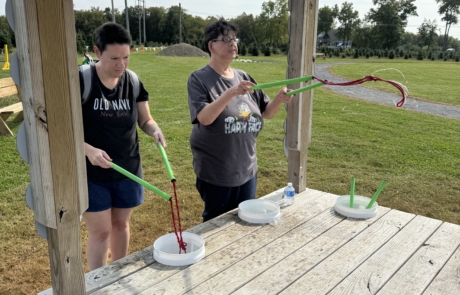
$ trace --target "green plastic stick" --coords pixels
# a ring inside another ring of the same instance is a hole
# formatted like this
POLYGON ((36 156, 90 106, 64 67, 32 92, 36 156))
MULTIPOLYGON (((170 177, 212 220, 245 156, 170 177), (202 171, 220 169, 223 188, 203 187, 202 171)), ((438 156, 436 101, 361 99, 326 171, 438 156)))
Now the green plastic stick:
POLYGON ((374 195, 371 200, 368 204, 366 208, 366 209, 370 209, 374 203, 377 199, 379 195, 383 189, 386 184, 386 180, 383 180, 381 184, 374 195))
POLYGON ((113 163, 111 163, 113 169, 114 169, 132 180, 140 184, 146 188, 154 192, 162 197, 168 201, 171 199, 171 196, 160 190, 147 182, 133 174, 113 163))
POLYGON ((162 156, 164 162, 167 170, 167 172, 169 176, 171 181, 174 181, 175 179, 174 175, 172 170, 168 159, 163 146, 161 142, 159 142, 158 145, 158 147, 162 156))
POLYGON ((288 96, 292 95, 309 90, 323 85, 323 83, 321 82, 317 82, 319 83, 316 83, 300 88, 297 89, 286 93, 288 96))
POLYGON ((260 84, 253 86, 248 87, 253 90, 268 88, 276 86, 280 86, 297 83, 307 81, 309 81, 313 79, 313 76, 306 76, 302 77, 296 78, 291 79, 273 82, 270 83, 260 84))
POLYGON ((353 176, 351 180, 350 197, 350 208, 353 208, 354 206, 354 199, 355 183, 355 179, 353 176))

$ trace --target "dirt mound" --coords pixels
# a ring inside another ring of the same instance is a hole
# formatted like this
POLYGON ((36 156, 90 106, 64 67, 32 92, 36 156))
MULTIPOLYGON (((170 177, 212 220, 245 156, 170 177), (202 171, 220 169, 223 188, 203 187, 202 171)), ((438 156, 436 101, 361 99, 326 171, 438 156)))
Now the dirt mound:
POLYGON ((181 44, 172 45, 163 50, 156 55, 163 56, 177 56, 196 57, 209 57, 209 54, 198 48, 194 46, 190 45, 186 43, 179 43, 181 44))

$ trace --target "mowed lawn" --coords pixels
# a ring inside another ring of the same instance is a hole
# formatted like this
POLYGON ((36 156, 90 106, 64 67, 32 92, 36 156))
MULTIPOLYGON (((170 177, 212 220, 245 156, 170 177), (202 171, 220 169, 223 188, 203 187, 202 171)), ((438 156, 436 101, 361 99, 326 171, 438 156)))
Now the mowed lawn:
MULTIPOLYGON (((438 60, 434 61, 428 60, 423 61, 398 59, 361 59, 347 59, 346 61, 354 64, 338 65, 334 66, 330 69, 333 73, 351 79, 358 79, 368 75, 373 75, 382 78, 399 82, 406 86, 409 94, 409 99, 413 98, 426 101, 460 106, 459 88, 459 82, 460 62, 438 60)), ((398 90, 392 86, 386 83, 366 83, 362 86, 393 92, 399 94, 398 90)))
MULTIPOLYGON (((356 195, 372 196, 383 179, 389 181, 378 199, 379 205, 460 224, 460 148, 460 120, 446 119, 341 96, 318 87, 314 93, 312 138, 308 153, 307 187, 340 195, 348 194, 351 176, 356 178, 356 195)), ((183 229, 187 229, 201 223, 202 201, 196 191, 189 140, 191 127, 187 101, 186 85, 189 74, 207 63, 207 58, 160 57, 147 52, 132 53, 130 68, 138 73, 151 96, 150 106, 152 115, 162 128, 168 142, 167 153, 177 181, 183 229)), ((25 191, 29 182, 29 169, 19 156, 14 137, 0 137, 0 249, 0 289, 2 294, 32 294, 50 287, 51 283, 48 257, 47 244, 36 232, 32 212, 25 203, 25 191)), ((285 186, 287 182, 287 160, 283 151, 283 123, 286 117, 286 111, 282 108, 275 118, 266 121, 257 143, 259 167, 257 193, 259 197, 285 186)), ((173 231, 168 203, 147 190, 145 203, 134 210, 131 226, 131 253, 149 246, 160 236, 173 231)), ((153 139, 140 133, 141 154, 143 158, 144 179, 172 195, 172 187, 158 149, 153 144, 153 139)), ((260 84, 284 79, 287 65, 285 56, 271 57, 258 57, 257 60, 271 60, 275 62, 246 63, 234 62, 231 66, 248 71, 260 84)), ((420 81, 407 74, 410 91, 425 94, 427 100, 432 99, 421 89, 428 84, 434 86, 444 84, 443 73, 450 69, 450 63, 440 62, 431 68, 430 79, 420 81)), ((340 70, 343 76, 357 77, 357 65, 340 65, 340 70)), ((411 64, 418 69, 425 64, 431 66, 433 61, 411 62, 401 72, 408 73, 411 64)), ((81 230, 84 258, 87 232, 83 221, 81 230)), ((376 61, 371 66, 376 70, 389 67, 376 61)), ((15 134, 19 125, 9 119, 8 124, 15 134)), ((266 91, 272 99, 279 89, 273 88, 266 91)), ((325 62, 343 62, 345 59, 329 59, 325 62)), ((356 62, 352 58, 345 62, 356 62)), ((392 64, 395 69, 400 65, 392 64)))

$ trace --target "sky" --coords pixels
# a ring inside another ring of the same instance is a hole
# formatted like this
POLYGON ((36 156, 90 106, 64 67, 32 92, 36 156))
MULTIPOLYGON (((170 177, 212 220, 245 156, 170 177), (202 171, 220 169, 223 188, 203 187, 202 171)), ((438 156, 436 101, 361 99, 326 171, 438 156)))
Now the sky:
MULTIPOLYGON (((258 15, 261 11, 262 3, 269 0, 184 0, 180 1, 156 0, 145 0, 145 7, 160 6, 167 8, 180 3, 182 8, 189 14, 205 18, 208 16, 222 16, 226 18, 230 18, 235 17, 243 13, 258 15)), ((419 26, 423 23, 424 19, 431 20, 437 20, 438 27, 441 27, 441 34, 444 34, 445 23, 441 21, 441 16, 437 13, 438 9, 438 5, 435 0, 416 0, 415 4, 417 8, 418 17, 409 17, 406 31, 416 33, 419 26)), ((106 7, 111 7, 111 0, 74 0, 74 6, 76 10, 86 10, 91 8, 92 6, 101 8, 102 10, 106 7)), ((359 18, 363 19, 370 9, 374 7, 371 0, 348 0, 359 13, 359 18)), ((331 7, 338 3, 339 9, 344 1, 330 0, 319 0, 319 7, 327 6, 331 7)), ((460 24, 451 27, 449 35, 454 37, 460 40, 460 24)), ((113 0, 115 9, 124 10, 125 0, 113 0)), ((4 3, 0 7, 0 15, 5 15, 5 0, 0 1, 4 3)), ((136 0, 127 0, 129 6, 134 6, 139 2, 136 0)))

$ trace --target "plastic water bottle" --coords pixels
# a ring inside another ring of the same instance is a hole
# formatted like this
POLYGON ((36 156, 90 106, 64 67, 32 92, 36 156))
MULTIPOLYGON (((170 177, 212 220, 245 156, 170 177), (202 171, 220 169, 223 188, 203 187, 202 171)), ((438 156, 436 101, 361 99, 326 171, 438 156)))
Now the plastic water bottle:
POLYGON ((289 206, 293 204, 294 202, 295 189, 292 187, 292 183, 289 182, 287 186, 284 191, 284 201, 285 205, 289 206))

